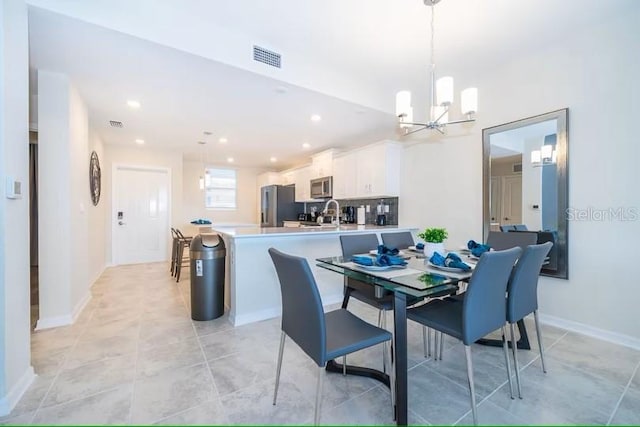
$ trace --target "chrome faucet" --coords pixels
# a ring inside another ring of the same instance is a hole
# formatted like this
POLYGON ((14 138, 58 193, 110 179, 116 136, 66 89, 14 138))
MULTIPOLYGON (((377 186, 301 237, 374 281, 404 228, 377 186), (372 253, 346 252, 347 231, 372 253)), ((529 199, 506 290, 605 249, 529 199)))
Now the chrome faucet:
POLYGON ((325 214, 327 214, 329 205, 331 202, 335 203, 336 207, 336 215, 335 220, 333 216, 332 217, 332 224, 338 225, 339 227, 340 223, 339 219, 340 217, 340 209, 338 201, 334 199, 331 199, 326 202, 323 212, 325 214))

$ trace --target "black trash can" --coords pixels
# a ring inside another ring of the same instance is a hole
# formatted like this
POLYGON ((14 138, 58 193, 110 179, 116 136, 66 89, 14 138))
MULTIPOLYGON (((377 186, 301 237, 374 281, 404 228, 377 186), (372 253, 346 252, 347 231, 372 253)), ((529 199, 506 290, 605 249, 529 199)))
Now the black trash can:
POLYGON ((191 315, 193 320, 204 321, 214 319, 224 315, 225 258, 227 253, 224 242, 218 234, 200 234, 193 238, 190 245, 191 315))

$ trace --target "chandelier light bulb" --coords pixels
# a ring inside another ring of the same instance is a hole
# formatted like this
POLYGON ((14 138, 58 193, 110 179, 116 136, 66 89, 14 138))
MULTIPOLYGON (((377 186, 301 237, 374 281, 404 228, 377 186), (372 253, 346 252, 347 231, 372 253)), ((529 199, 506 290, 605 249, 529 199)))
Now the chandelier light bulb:
POLYGON ((411 92, 406 90, 402 90, 404 91, 399 91, 396 95, 396 116, 400 116, 408 113, 408 111, 411 107, 411 92))
POLYGON ((478 92, 477 88, 470 87, 465 89, 461 93, 461 106, 462 114, 465 115, 476 114, 478 107, 478 92))
POLYGON ((431 120, 435 122, 437 121, 437 123, 444 124, 448 123, 448 108, 444 106, 432 106, 431 109, 431 120))
POLYGON ((453 85, 453 77, 447 76, 441 78, 436 81, 436 91, 437 105, 444 106, 452 105, 453 101, 454 88, 453 85))

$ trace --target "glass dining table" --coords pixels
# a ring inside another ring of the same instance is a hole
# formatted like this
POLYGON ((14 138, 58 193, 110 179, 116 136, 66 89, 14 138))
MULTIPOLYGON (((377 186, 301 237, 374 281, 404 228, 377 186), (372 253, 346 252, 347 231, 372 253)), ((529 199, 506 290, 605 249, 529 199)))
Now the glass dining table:
MULTIPOLYGON (((471 272, 455 271, 444 271, 429 264, 427 260, 418 253, 407 251, 407 264, 404 268, 365 266, 358 265, 340 256, 316 259, 317 266, 357 280, 370 285, 374 288, 377 297, 381 297, 385 290, 393 292, 394 316, 395 381, 396 414, 395 419, 398 425, 407 425, 407 408, 408 392, 407 367, 407 319, 406 315, 407 297, 428 298, 456 292, 460 281, 466 281, 471 276, 471 272)), ((353 366, 346 366, 346 372, 350 374, 368 376, 376 379, 389 386, 390 382, 387 374, 373 369, 353 366)), ((327 366, 327 370, 337 372, 343 372, 343 367, 332 360, 327 366)))

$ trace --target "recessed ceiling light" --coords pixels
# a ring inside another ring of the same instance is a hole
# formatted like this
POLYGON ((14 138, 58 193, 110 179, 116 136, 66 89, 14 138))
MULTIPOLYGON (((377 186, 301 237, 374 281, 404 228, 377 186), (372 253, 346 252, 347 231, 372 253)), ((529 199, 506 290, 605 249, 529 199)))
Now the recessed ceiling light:
POLYGON ((276 162, 277 160, 277 158, 272 156, 271 158, 270 156, 270 161, 272 162, 276 162))
POLYGON ((280 94, 284 94, 288 92, 288 88, 283 86, 279 86, 276 88, 276 92, 280 94))
POLYGON ((228 142, 227 138, 223 137, 222 136, 219 140, 220 145, 221 144, 225 144, 228 143, 228 142))
POLYGON ((320 115, 316 114, 312 114, 314 115, 311 115, 311 121, 315 122, 319 122, 322 119, 320 115))
POLYGON ((308 143, 303 143, 302 146, 303 149, 308 149, 312 146, 308 143))
POLYGON ((136 144, 141 145, 142 145, 146 142, 142 139, 137 139, 135 140, 136 144))
POLYGON ((211 131, 210 131, 203 131, 203 134, 208 136, 213 134, 212 133, 211 131))
POLYGON ((133 100, 129 100, 128 99, 127 104, 130 108, 137 109, 141 107, 141 105, 139 101, 133 100))
POLYGON ((198 141, 196 142, 200 145, 205 145, 206 143, 206 141, 198 141))
POLYGON ((227 160, 228 163, 232 163, 234 162, 234 158, 232 157, 228 157, 227 160))

